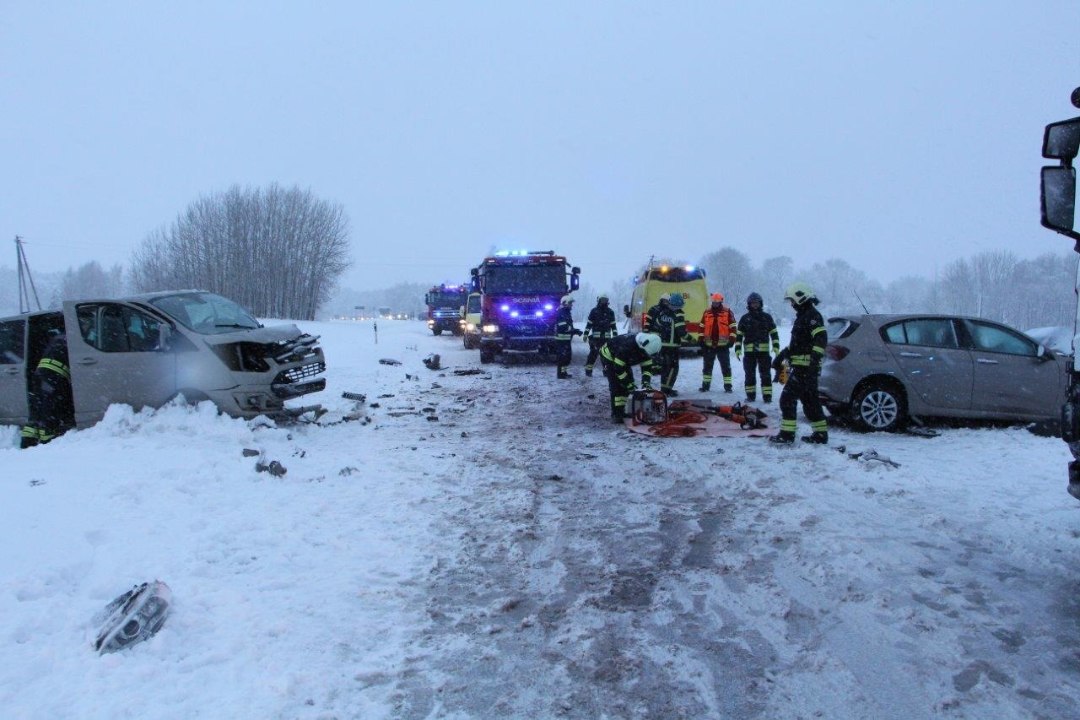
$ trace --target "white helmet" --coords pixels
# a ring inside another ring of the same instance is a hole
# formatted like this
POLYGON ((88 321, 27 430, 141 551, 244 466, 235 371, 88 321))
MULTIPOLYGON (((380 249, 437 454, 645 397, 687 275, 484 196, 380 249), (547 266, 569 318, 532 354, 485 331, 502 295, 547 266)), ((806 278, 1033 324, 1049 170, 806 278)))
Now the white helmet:
POLYGON ((660 295, 658 302, 662 303, 665 302, 670 302, 671 295, 667 293, 665 293, 660 295))
POLYGON ((655 355, 660 351, 662 344, 660 336, 654 333, 638 332, 635 337, 636 344, 649 355, 655 355))
POLYGON ((559 304, 569 306, 574 302, 574 298, 569 294, 562 297, 559 304))
POLYGON ((816 303, 817 299, 815 294, 809 285, 803 282, 795 282, 787 287, 784 298, 797 306, 802 305, 808 301, 812 301, 816 303))

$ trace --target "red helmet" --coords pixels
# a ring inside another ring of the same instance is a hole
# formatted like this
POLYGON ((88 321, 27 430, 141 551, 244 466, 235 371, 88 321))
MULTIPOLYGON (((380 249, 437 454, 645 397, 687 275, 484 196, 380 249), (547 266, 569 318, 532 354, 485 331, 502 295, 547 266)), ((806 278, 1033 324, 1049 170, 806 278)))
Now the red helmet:
POLYGON ((720 293, 715 293, 711 295, 711 299, 712 303, 722 303, 724 300, 724 296, 720 293))

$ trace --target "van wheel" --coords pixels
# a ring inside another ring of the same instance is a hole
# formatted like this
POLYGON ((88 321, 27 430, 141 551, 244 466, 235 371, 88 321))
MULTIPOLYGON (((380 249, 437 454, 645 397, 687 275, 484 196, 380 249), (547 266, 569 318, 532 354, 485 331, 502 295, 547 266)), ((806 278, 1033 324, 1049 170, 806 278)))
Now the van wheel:
POLYGON ((492 350, 481 345, 480 350, 480 362, 483 364, 488 364, 492 362, 495 358, 496 353, 492 350))
POLYGON ((433 335, 438 336, 442 334, 442 328, 433 328, 433 335))
POLYGON ((882 382, 873 382, 858 390, 852 402, 852 417, 860 428, 871 431, 886 431, 890 432, 898 430, 906 423, 907 417, 904 395, 894 385, 882 382))

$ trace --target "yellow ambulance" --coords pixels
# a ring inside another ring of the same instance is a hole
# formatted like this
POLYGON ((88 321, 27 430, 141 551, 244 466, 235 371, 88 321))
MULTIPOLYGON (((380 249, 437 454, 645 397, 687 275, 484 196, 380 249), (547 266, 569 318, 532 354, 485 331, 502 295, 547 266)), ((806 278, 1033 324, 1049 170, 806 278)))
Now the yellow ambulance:
POLYGON ((633 332, 640 332, 645 323, 648 310, 658 303, 662 294, 680 294, 684 300, 683 310, 686 321, 687 334, 683 345, 696 346, 702 333, 701 318, 708 306, 708 294, 704 269, 690 264, 676 264, 654 263, 651 259, 643 272, 636 278, 630 303, 623 308, 629 320, 629 329, 633 332))

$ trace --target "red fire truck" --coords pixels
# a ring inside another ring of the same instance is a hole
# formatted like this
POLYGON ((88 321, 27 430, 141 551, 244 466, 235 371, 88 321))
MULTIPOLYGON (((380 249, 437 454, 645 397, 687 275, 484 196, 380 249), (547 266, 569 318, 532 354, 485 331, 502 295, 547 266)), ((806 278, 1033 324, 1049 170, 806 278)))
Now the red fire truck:
POLYGON ((499 353, 511 351, 529 351, 548 353, 554 352, 556 313, 562 296, 579 288, 580 267, 571 267, 566 259, 552 251, 502 251, 486 258, 471 272, 472 291, 481 293, 480 358, 482 363, 491 363, 499 353))
POLYGON ((465 305, 467 294, 467 288, 463 285, 451 285, 443 284, 432 288, 425 294, 425 302, 427 306, 427 325, 434 335, 438 336, 445 330, 449 331, 458 336, 463 332, 461 316, 461 307, 465 305))

